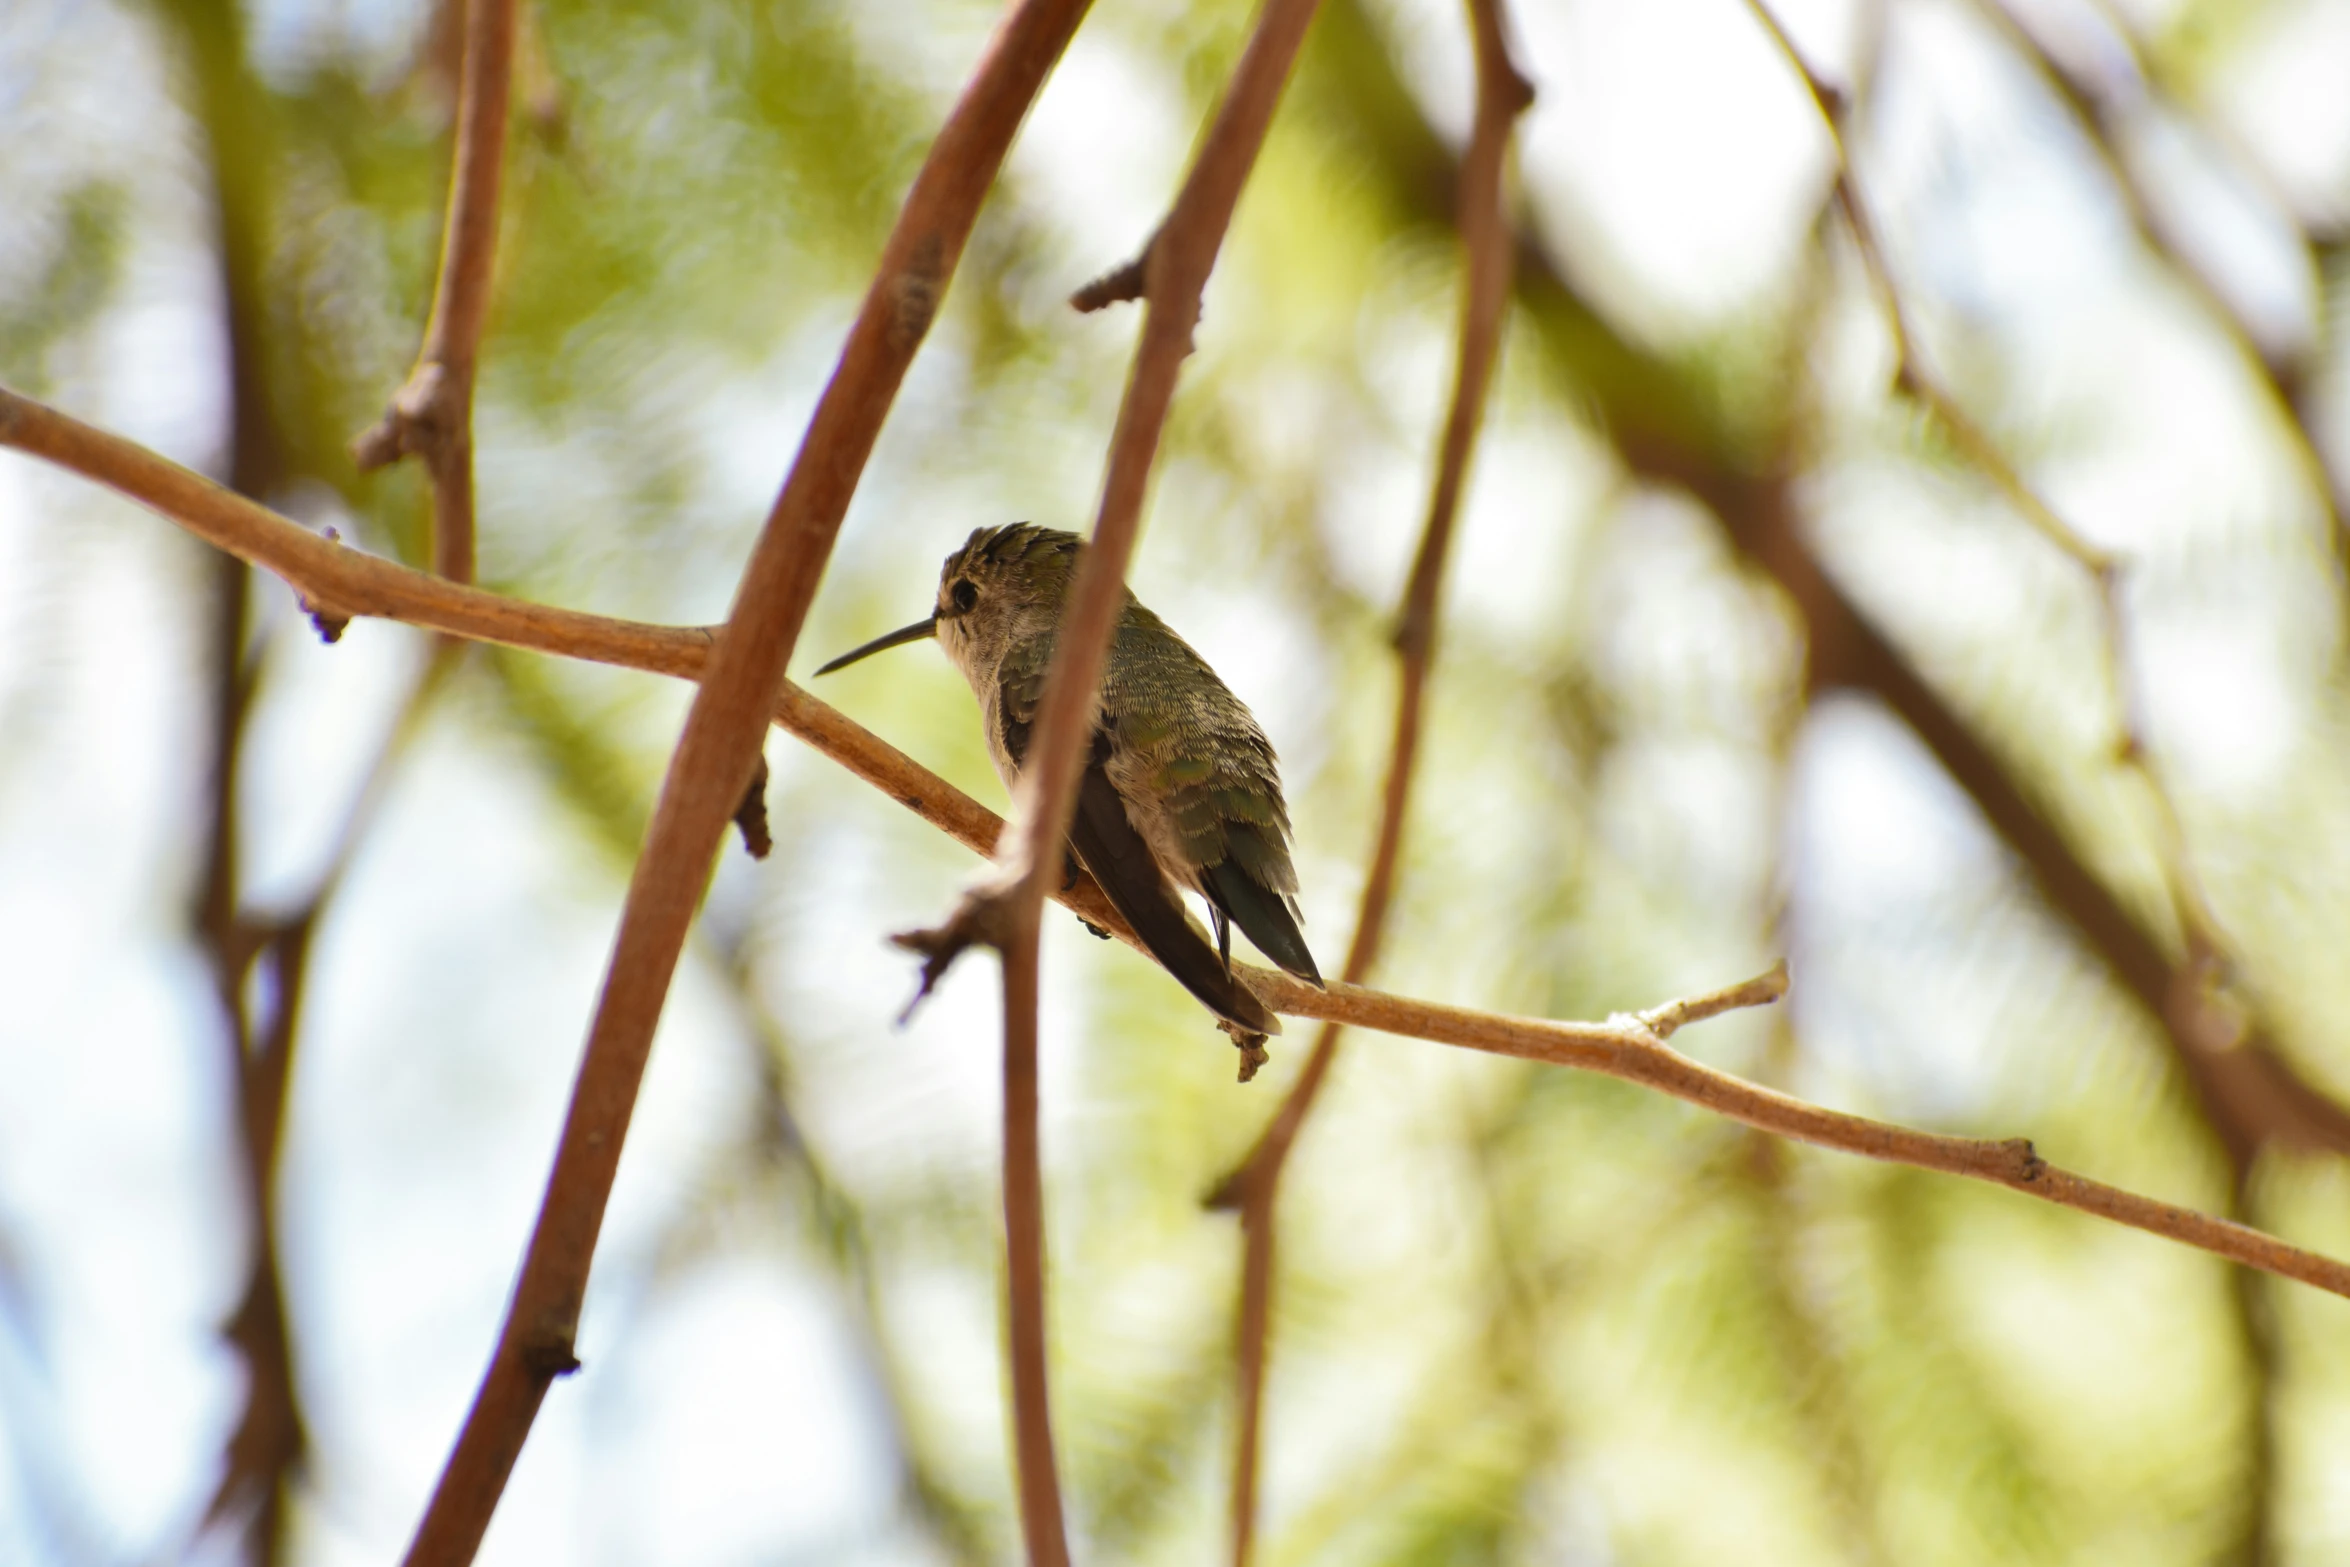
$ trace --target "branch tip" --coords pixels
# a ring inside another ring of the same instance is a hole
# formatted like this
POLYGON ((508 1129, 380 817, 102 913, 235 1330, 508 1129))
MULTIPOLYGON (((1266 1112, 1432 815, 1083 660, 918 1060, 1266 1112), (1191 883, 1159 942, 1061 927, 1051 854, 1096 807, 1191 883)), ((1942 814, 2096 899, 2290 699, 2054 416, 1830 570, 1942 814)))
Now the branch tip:
POLYGON ((894 933, 887 939, 894 945, 924 958, 916 991, 896 1020, 902 1028, 963 953, 975 945, 993 946, 1000 952, 1010 951, 1010 937, 1005 927, 1011 897, 1017 894, 985 881, 968 889, 952 914, 938 927, 894 933))
POLYGON ((746 851, 755 859, 766 859, 773 848, 766 805, 765 795, 770 776, 769 766, 763 752, 758 757, 750 780, 732 818, 739 831, 746 851))
POLYGON ((1268 1035, 1248 1029, 1227 1019, 1219 1019, 1217 1026, 1231 1038, 1239 1054, 1237 1081, 1243 1085, 1253 1081, 1260 1069, 1269 1063, 1270 1055, 1266 1045, 1268 1035))
POLYGON ((1252 1164, 1244 1162, 1227 1173, 1200 1199, 1202 1210, 1212 1212, 1243 1212, 1246 1206, 1246 1184, 1252 1173, 1252 1164))
POLYGON ((1081 313, 1093 313, 1116 303, 1139 300, 1145 296, 1151 245, 1147 243, 1135 258, 1104 274, 1076 290, 1069 298, 1070 307, 1081 313))
POLYGON ((1632 1016, 1632 1021, 1661 1041, 1669 1038, 1682 1027, 1732 1011, 1770 1005, 1784 997, 1790 986, 1790 974, 1784 958, 1763 974, 1721 989, 1672 1001, 1632 1016))

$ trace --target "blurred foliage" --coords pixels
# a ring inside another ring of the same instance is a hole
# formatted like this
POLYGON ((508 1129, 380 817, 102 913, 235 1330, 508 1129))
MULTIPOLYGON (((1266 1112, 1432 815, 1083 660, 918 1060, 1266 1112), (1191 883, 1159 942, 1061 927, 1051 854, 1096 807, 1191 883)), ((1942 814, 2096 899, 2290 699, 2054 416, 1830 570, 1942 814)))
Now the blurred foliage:
MULTIPOLYGON (((1637 266, 1636 218, 1582 153, 1641 26, 1598 0, 1552 0, 1518 17, 1545 111, 1527 126, 1521 283, 1453 578, 1383 985, 1500 1011, 1597 1016, 1796 957, 1792 1013, 1692 1029, 1686 1049, 1817 1098, 1964 1133, 2032 1133, 2052 1159, 2345 1251, 2340 1160, 2272 1151, 2240 1194, 2168 1044, 1911 737, 1872 703, 1811 689, 1800 615, 1690 494, 1633 477, 1665 465, 1795 484, 1804 538, 2131 910, 2161 924, 2158 824, 2114 759, 2094 597, 1889 390, 1882 322, 1824 202, 1816 130, 1766 123, 1776 100, 1656 74, 1622 145, 1686 131, 1726 164, 1767 140, 1793 246, 1731 245, 1732 304, 1698 307, 1637 266)), ((1768 1143, 1632 1088, 1391 1040, 1351 1043, 1283 1189, 1262 1549, 1264 1562, 2321 1563, 2350 1548, 2336 1476, 2350 1425, 2344 1306, 2008 1196, 1768 1143)), ((478 426, 484 577, 503 589, 613 614, 716 620, 911 174, 994 15, 980 0, 543 0, 530 6, 478 426)), ((2136 562, 2127 601, 2161 763, 2247 995, 2314 1081, 2346 1090, 2350 836, 2340 596, 2309 471, 2218 330, 2127 236, 2067 221, 2112 199, 2080 145, 2016 134, 2047 88, 1966 4, 1897 0, 1863 82, 1862 159, 1938 366, 2055 498, 2136 562)), ((453 88, 430 5, 49 2, 0 27, 0 102, 22 131, 0 155, 0 374, 226 474, 237 412, 218 367, 234 351, 262 380, 270 500, 378 551, 423 557, 423 493, 412 472, 357 476, 345 448, 404 375, 430 302, 453 88), (160 366, 141 336, 172 312, 199 319, 160 366)), ((1226 252, 1163 456, 1136 587, 1231 677, 1282 747, 1316 947, 1334 967, 1369 847, 1392 719, 1390 618, 1424 502, 1457 307, 1449 134, 1467 104, 1452 8, 1327 0, 1226 252)), ((888 1449, 887 1509, 768 1559, 1006 1561, 1015 1554, 1000 1393, 989 978, 976 970, 893 1034, 911 978, 878 938, 942 907, 969 857, 782 736, 770 740, 775 857, 722 862, 690 967, 723 1000, 663 1036, 672 1055, 715 1028, 744 1073, 721 1136, 629 1157, 667 1182, 657 1241, 598 1272, 632 1335, 722 1257, 775 1257, 823 1279, 888 1449)), ((937 559, 979 523, 1089 517, 1135 316, 1072 316, 1060 301, 1147 236, 1248 29, 1245 4, 1103 6, 1007 171, 865 481, 804 642, 817 658, 919 611, 937 559)), ((1082 1560, 1196 1563, 1224 1550, 1236 1234, 1200 1204, 1293 1082, 1311 1035, 1296 1027, 1253 1089, 1172 981, 1052 918, 1047 1127, 1058 1435, 1082 1560)), ((531 806, 428 862, 361 865, 338 924, 378 978, 482 1050, 518 1006, 569 1031, 587 998, 516 991, 531 927, 486 933, 476 971, 366 888, 505 867, 515 833, 615 907, 683 710, 676 688, 500 651, 470 654, 420 776, 522 778, 531 806)), ((919 649, 844 675, 826 695, 966 789, 1000 802, 960 681, 919 649)), ((2308 5, 2137 5, 2154 80, 2205 114, 2308 5)), ((418 1497, 363 1481, 365 1405, 321 1427, 299 1508, 392 1549, 418 1497)), ((1684 24, 1739 40, 1707 69, 1779 70, 1736 5, 1688 3, 1684 24)), ((403 1034, 391 1042, 429 1104, 490 1093, 403 1034)), ((297 1350, 336 1339, 337 1280, 294 1289, 297 1350)), ((773 1410, 782 1448, 827 1444, 855 1409, 773 1410)), ((304 1051, 356 1051, 392 1023, 328 1011, 304 1051)), ((2343 381, 2339 264, 2315 307, 2328 376, 2343 381)), ((168 1555, 166 1529, 101 1538, 92 1561, 168 1555)), ((318 791, 316 760, 289 741, 255 763, 318 791)), ((1747 207, 1720 185, 1650 194, 1652 208, 1747 207)), ((605 1507, 655 1509, 651 1473, 613 1476, 605 1507)), ((0 1376, 0 1419, 21 1433, 51 1419, 0 1376)), ((435 1354, 469 1376, 482 1346, 444 1328, 435 1354)), ((497 1135, 538 1159, 543 1126, 522 1116, 497 1135)), ((263 712, 323 713, 265 681, 263 712)), ((47 593, 107 594, 60 566, 47 593)))

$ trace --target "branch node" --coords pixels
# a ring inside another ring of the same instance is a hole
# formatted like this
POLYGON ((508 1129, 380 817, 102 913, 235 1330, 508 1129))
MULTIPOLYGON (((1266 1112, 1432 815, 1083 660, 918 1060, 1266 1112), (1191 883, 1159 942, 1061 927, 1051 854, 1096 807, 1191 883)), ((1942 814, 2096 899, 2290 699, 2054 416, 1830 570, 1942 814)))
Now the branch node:
POLYGON ((2047 1175, 2050 1166, 2038 1155, 2031 1139, 2021 1137, 2006 1140, 1999 1144, 2000 1151, 2013 1163, 2013 1173, 2010 1178, 2013 1184, 2030 1185, 2039 1182, 2047 1175))
POLYGON ((383 417, 354 440, 349 450, 361 473, 373 472, 409 455, 419 455, 429 463, 437 463, 451 431, 458 391, 455 378, 439 360, 422 360, 389 404, 383 417))
POLYGON ((1007 923, 1017 896, 1018 879, 1003 884, 989 876, 967 890, 952 915, 939 927, 895 933, 888 939, 898 947, 922 955, 923 962, 917 989, 896 1020, 902 1027, 964 952, 974 945, 993 946, 1000 952, 1009 951, 1011 936, 1007 923))
POLYGON ((1249 1187, 1254 1175, 1254 1161, 1245 1161, 1228 1173, 1201 1198, 1202 1210, 1213 1212, 1242 1212, 1247 1208, 1249 1187))
POLYGON ((1810 90, 1815 97, 1821 112, 1840 133, 1847 122, 1850 105, 1850 95, 1840 86, 1816 75, 1807 68, 1805 72, 1810 90))
POLYGON ((1501 61, 1497 79, 1501 84, 1501 99, 1504 110, 1513 119, 1529 110, 1538 99, 1537 87, 1506 55, 1501 61))
POLYGON ((569 1334, 549 1331, 533 1337, 518 1347, 517 1357, 524 1370, 536 1381, 547 1382, 576 1373, 583 1367, 575 1352, 575 1345, 569 1334))

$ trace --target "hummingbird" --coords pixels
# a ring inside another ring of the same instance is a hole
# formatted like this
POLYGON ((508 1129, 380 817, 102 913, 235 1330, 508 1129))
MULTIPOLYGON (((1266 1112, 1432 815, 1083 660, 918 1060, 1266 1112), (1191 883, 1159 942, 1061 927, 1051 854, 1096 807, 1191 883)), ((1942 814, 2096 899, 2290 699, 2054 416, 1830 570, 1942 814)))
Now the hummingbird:
MULTIPOLYGON (((1284 970, 1319 988, 1324 984, 1301 933, 1287 814, 1272 746, 1254 717, 1199 654, 1127 590, 1109 656, 1067 843, 1153 957, 1230 1029, 1254 1037, 1280 1032, 1279 1020, 1232 975, 1229 935, 1234 924, 1284 970), (1186 911, 1178 890, 1196 891, 1206 902, 1215 933, 1215 950, 1186 911)), ((1072 533, 1021 523, 978 529, 943 562, 932 616, 855 648, 815 671, 819 677, 893 647, 933 638, 970 683, 982 711, 991 758, 1008 788, 1017 786, 1083 541, 1072 533)))

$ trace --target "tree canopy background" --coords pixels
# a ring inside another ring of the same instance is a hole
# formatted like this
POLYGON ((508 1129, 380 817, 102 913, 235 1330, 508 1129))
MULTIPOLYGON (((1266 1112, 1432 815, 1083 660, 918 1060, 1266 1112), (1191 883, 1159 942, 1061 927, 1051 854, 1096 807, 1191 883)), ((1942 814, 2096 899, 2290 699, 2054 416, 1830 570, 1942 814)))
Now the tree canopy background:
MULTIPOLYGON (((1825 0, 1783 8, 1798 45, 1847 94, 1852 160, 1923 359, 2080 535, 2124 562, 2111 637, 2095 580, 2023 520, 1951 433, 1900 392, 1883 303, 1830 199, 1835 149, 1790 63, 1737 0, 1521 0, 1508 14, 1538 101, 1519 129, 1520 281, 1452 569, 1383 988, 1492 1010, 1596 1018, 1792 959, 1792 1002, 1682 1036, 1693 1055, 1819 1100, 1957 1132, 2015 1135, 2100 1178, 2349 1251, 2350 814, 2343 594, 2350 10, 2341 0, 1825 0)), ((626 672, 481 650, 410 708, 428 639, 375 621, 323 647, 289 594, 115 498, 11 455, 0 483, 0 1558, 385 1560, 412 1526, 491 1343, 684 688, 626 672), (248 1394, 237 1316, 256 1239, 235 1107, 234 1009, 263 1015, 303 997, 272 1232, 304 1443, 267 1542, 245 1497, 205 1527, 248 1394), (208 889, 267 926, 342 866, 315 930, 221 995, 208 889)), ((2343 1303, 1997 1191, 1781 1145, 1625 1085, 1373 1035, 1351 1045, 1284 1186, 1260 1555, 1265 1562, 2332 1562, 2350 1555, 2350 1365, 2343 1303)), ((1000 1371, 994 978, 968 963, 901 1029, 912 968, 881 939, 945 908, 970 856, 782 735, 769 740, 774 856, 726 854, 664 1024, 580 1335, 485 1548, 491 1561, 997 1561, 1015 1555, 1000 1371)), ((909 178, 996 13, 973 0, 535 0, 525 11, 499 268, 476 417, 483 581, 530 598, 665 623, 719 620, 909 178)), ((454 30, 426 0, 16 0, 0 20, 0 378, 223 477, 363 550, 418 558, 425 486, 409 469, 361 478, 346 448, 403 378, 428 303, 447 167, 454 30)), ((1448 185, 1471 105, 1468 33, 1448 4, 1326 0, 1208 295, 1131 580, 1253 706, 1282 752, 1315 950, 1335 970, 1377 810, 1396 673, 1388 639, 1443 414, 1460 266, 1448 185)), ((1251 19, 1245 4, 1102 0, 1026 127, 851 510, 795 671, 922 611, 940 558, 978 524, 1089 519, 1135 320, 1063 301, 1148 238, 1251 19)), ((1048 915, 1045 1112, 1057 1422, 1079 1557, 1193 1563, 1223 1550, 1237 1238, 1200 1199, 1250 1144, 1306 1053, 1294 1028, 1256 1085, 1172 980, 1048 915)), ((838 704, 981 799, 1000 801, 966 687, 918 648, 828 682, 838 704)))

